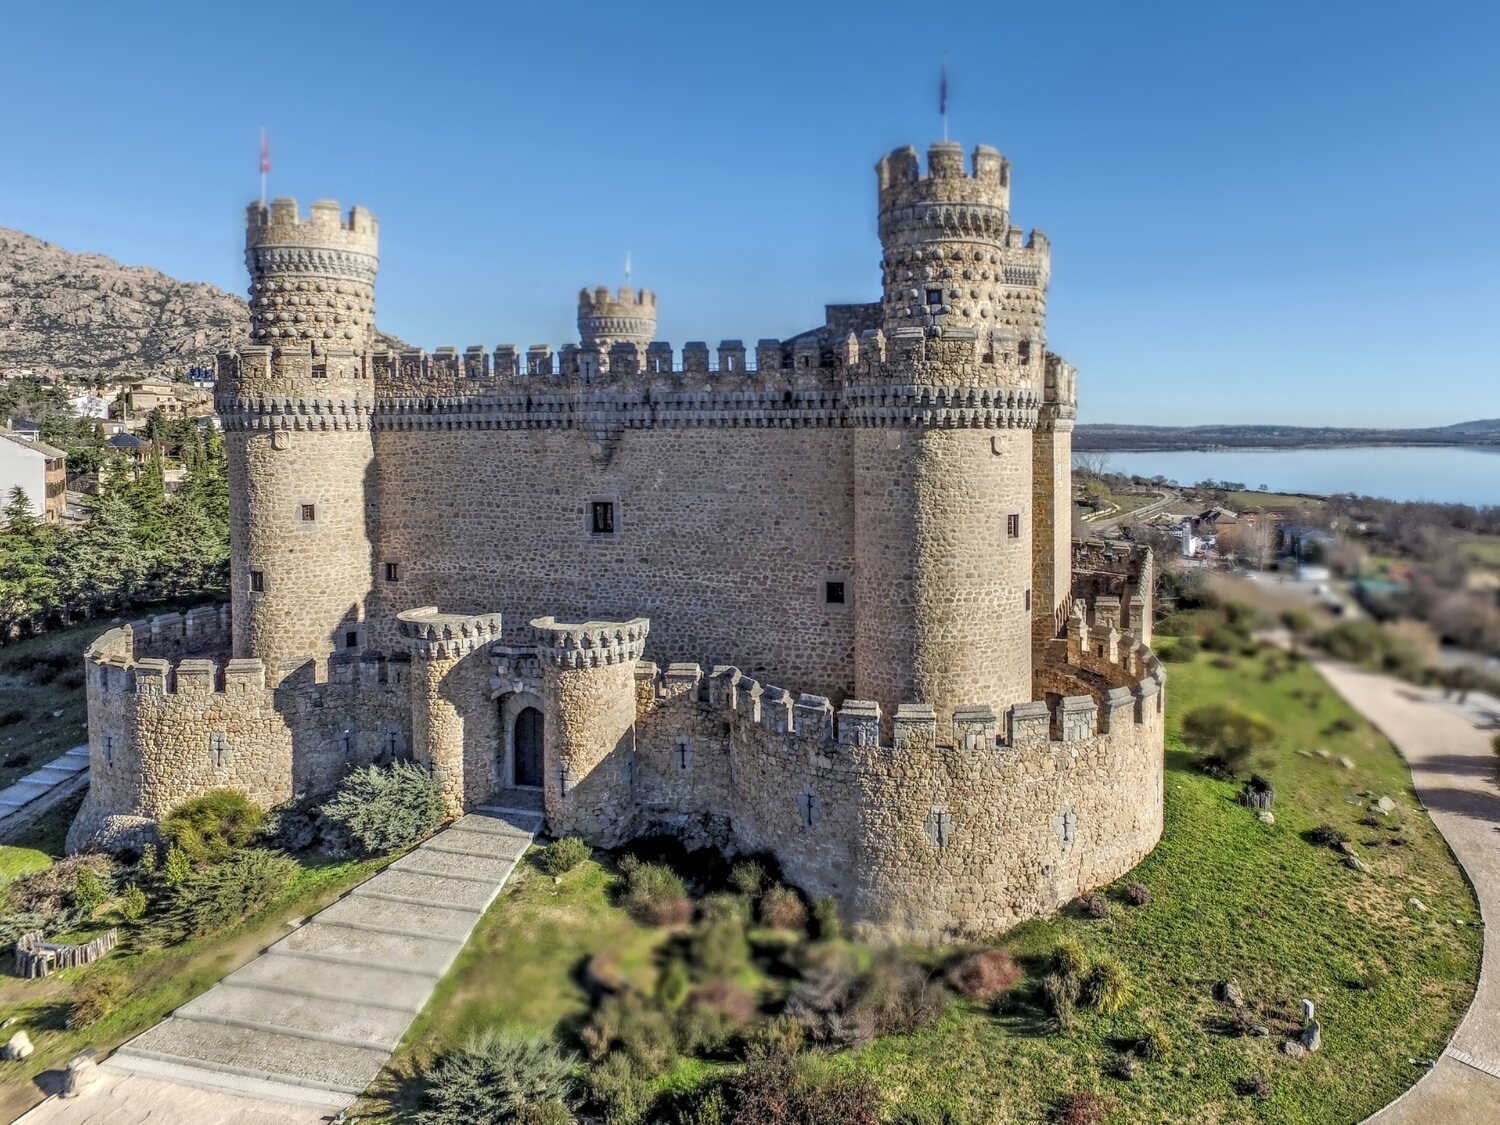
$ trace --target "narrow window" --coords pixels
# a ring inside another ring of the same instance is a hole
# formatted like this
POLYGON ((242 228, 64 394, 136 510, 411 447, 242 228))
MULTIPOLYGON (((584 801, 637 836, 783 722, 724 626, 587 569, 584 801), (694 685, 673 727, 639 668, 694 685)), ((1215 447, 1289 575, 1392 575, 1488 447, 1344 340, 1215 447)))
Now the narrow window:
POLYGON ((926 304, 929 306, 940 306, 943 302, 942 289, 926 289, 926 304))
POLYGON ((384 571, 385 581, 394 583, 399 581, 399 564, 396 562, 386 562, 384 565, 384 571))
POLYGON ((846 603, 846 590, 844 581, 826 581, 825 586, 825 603, 831 605, 836 604, 841 605, 846 603))
POLYGON ((250 591, 254 593, 261 593, 265 592, 265 583, 264 572, 257 570, 252 570, 250 573, 249 583, 250 591))
POLYGON ((615 504, 611 501, 592 501, 591 506, 591 525, 592 533, 596 535, 613 535, 615 530, 615 504))
POLYGON ((1025 365, 1030 364, 1031 354, 1031 342, 1028 340, 1020 340, 1018 347, 1018 356, 1020 364, 1025 365))
POLYGON ((1030 612, 1032 608, 1032 590, 1028 587, 1024 593, 1024 609, 1026 612, 1030 612))
POLYGON ((358 647, 358 633, 354 630, 346 631, 345 638, 346 648, 354 649, 358 647))
POLYGON ((1020 514, 1009 514, 1006 518, 1006 530, 1008 538, 1019 538, 1021 533, 1020 524, 1020 514))
POLYGON ((302 522, 311 522, 315 520, 315 505, 310 503, 303 503, 300 507, 302 522))

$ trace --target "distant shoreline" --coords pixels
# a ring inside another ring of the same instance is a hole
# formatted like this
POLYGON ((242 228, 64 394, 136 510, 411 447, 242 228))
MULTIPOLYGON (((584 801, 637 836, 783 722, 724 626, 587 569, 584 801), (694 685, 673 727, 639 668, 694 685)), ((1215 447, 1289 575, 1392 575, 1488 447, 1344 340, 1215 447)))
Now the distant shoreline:
POLYGON ((1173 452, 1218 453, 1286 452, 1300 450, 1378 448, 1458 448, 1488 450, 1500 453, 1500 443, 1492 438, 1468 440, 1424 440, 1408 437, 1308 440, 1291 439, 1279 442, 1262 438, 1243 442, 1209 441, 1163 437, 1125 444, 1102 435, 1096 438, 1084 433, 1081 425, 1075 433, 1074 452, 1105 453, 1138 453, 1173 452))

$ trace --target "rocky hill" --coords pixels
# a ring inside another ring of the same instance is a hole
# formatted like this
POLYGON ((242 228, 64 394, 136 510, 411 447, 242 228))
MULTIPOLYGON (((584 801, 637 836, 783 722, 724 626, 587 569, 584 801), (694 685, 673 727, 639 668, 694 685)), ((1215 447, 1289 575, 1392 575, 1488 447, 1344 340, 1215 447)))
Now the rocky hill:
MULTIPOLYGON (((246 300, 207 284, 180 281, 149 267, 125 266, 101 255, 73 253, 19 231, 0 227, 0 376, 20 368, 69 375, 169 372, 195 365, 211 367, 217 350, 247 341, 249 327, 246 300)), ((392 346, 405 347, 399 341, 381 338, 392 346)))

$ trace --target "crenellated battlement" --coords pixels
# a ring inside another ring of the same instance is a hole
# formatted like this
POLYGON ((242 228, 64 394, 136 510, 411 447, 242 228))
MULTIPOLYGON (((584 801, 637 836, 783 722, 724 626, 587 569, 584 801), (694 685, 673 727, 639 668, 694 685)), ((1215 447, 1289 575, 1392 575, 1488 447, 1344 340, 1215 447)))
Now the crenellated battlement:
POLYGON ((300 214, 296 199, 280 196, 268 204, 257 202, 248 205, 246 223, 246 247, 281 245, 338 248, 375 257, 378 252, 378 223, 369 209, 353 205, 345 216, 337 201, 320 200, 313 203, 305 217, 300 214))
POLYGON ((497 613, 470 615, 440 612, 436 606, 426 606, 398 613, 396 617, 397 630, 403 644, 413 655, 429 659, 459 659, 499 640, 501 633, 501 615, 497 613))
POLYGON ((632 665, 640 660, 649 628, 649 619, 639 618, 624 622, 591 621, 578 623, 565 623, 548 616, 531 620, 530 625, 538 640, 539 653, 544 659, 561 668, 578 669, 627 664, 632 665))
POLYGON ((245 254, 250 276, 251 341, 267 344, 304 340, 323 347, 366 345, 374 334, 374 283, 378 268, 378 224, 369 210, 355 206, 344 219, 336 202, 324 200, 313 203, 306 219, 300 215, 295 199, 278 198, 269 205, 254 203, 247 208, 245 254))

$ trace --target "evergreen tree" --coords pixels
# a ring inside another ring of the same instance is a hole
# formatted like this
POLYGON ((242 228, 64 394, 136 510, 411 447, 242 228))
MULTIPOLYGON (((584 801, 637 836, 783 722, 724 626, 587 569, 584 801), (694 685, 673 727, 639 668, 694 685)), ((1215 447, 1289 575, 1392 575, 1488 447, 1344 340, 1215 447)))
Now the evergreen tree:
POLYGON ((56 607, 60 585, 53 566, 56 534, 53 528, 33 513, 29 497, 19 485, 11 491, 3 511, 3 526, 0 530, 0 637, 8 636, 14 626, 32 624, 41 614, 56 607))

